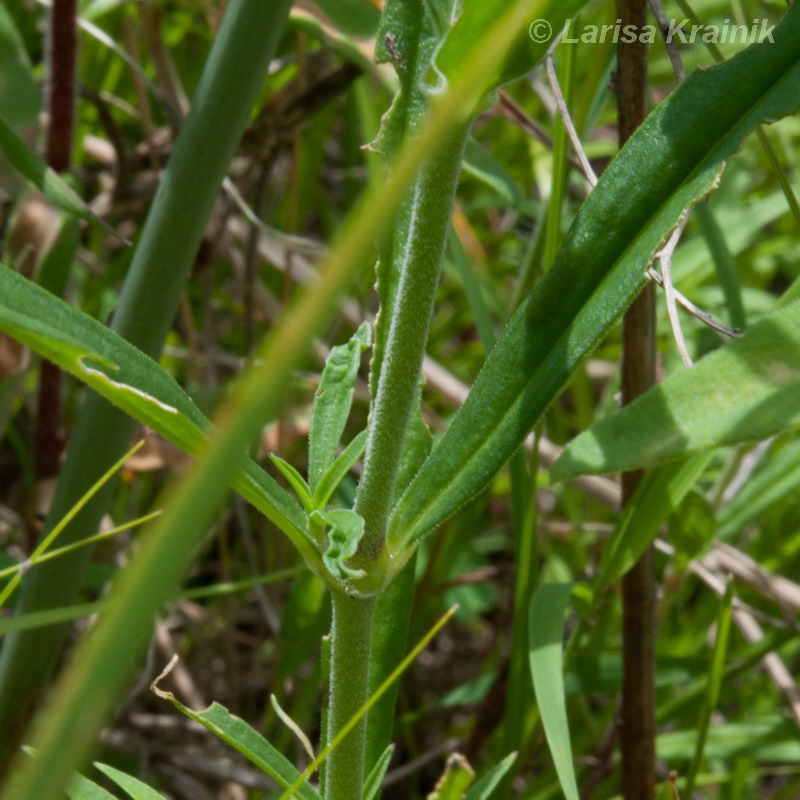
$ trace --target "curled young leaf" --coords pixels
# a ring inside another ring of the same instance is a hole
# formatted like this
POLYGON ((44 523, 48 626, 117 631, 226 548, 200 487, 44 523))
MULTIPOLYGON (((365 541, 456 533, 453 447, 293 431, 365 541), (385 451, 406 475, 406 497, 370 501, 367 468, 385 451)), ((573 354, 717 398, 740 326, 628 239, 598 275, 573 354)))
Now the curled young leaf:
POLYGON ((323 562, 333 577, 338 581, 345 583, 365 577, 366 573, 362 570, 347 566, 346 561, 355 554, 360 540, 364 533, 364 520, 352 510, 342 509, 327 511, 317 510, 313 512, 312 517, 320 517, 330 528, 327 533, 328 541, 328 546, 322 557, 323 562))

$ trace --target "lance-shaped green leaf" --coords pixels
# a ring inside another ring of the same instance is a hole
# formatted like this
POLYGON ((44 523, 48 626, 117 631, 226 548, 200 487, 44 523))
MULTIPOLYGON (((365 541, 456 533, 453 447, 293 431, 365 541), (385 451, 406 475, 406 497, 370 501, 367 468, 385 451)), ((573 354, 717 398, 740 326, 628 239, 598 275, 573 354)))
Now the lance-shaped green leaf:
POLYGON ((313 512, 312 517, 318 517, 330 527, 327 533, 328 541, 328 546, 322 557, 323 562, 333 577, 345 583, 351 580, 364 577, 366 573, 362 570, 349 567, 345 562, 355 554, 359 543, 364 533, 364 520, 352 510, 342 509, 336 509, 329 511, 317 510, 313 512))
POLYGON ((382 753, 371 770, 365 781, 364 788, 364 800, 376 800, 379 796, 381 787, 395 748, 391 743, 382 753))
POLYGON ((488 800, 501 781, 513 764, 517 757, 517 753, 511 753, 473 785, 465 795, 465 800, 488 800))
POLYGON ((320 480, 335 459, 338 446, 348 418, 352 402, 354 384, 358 371, 362 352, 370 346, 371 334, 369 323, 363 322, 347 343, 331 349, 325 364, 313 406, 309 437, 309 485, 312 495, 320 480))
POLYGON ((614 533, 604 549, 601 562, 594 584, 596 590, 615 583, 622 578, 641 556, 655 538, 660 527, 677 508, 696 482, 710 461, 713 452, 701 453, 683 461, 666 464, 648 473, 639 484, 635 493, 624 509, 614 533))
MULTIPOLYGON (((52 295, 7 267, 0 265, 0 328, 83 381, 116 405, 189 453, 196 454, 205 446, 210 423, 172 377, 152 359, 95 320, 52 295)), ((232 486, 291 537, 305 555, 313 557, 314 553, 301 510, 289 495, 257 464, 243 458, 243 467, 232 480, 232 486)))
POLYGON ((62 209, 82 219, 98 224, 114 236, 127 244, 131 244, 118 234, 106 223, 94 214, 61 177, 34 153, 4 120, 0 117, 0 148, 14 167, 49 200, 62 209))
MULTIPOLYGON (((194 711, 181 703, 172 693, 160 690, 154 682, 152 688, 161 697, 169 701, 186 716, 199 723, 208 730, 234 748, 283 787, 291 786, 300 776, 298 770, 252 727, 243 720, 233 715, 222 704, 214 703, 203 711, 194 711)), ((296 790, 297 800, 320 800, 319 795, 307 782, 303 781, 296 790)))
POLYGON ((630 405, 598 422, 570 443, 551 471, 553 478, 560 479, 583 474, 626 470, 655 465, 722 445, 731 445, 764 439, 800 424, 800 300, 766 317, 747 331, 744 336, 711 353, 690 369, 681 369, 630 405))
POLYGON ((529 612, 529 660, 534 689, 546 737, 564 795, 569 800, 578 800, 579 796, 576 782, 565 700, 563 677, 563 650, 564 614, 574 585, 554 583, 540 585, 532 595, 529 612))
POLYGON ((297 470, 285 460, 273 452, 269 457, 272 462, 277 467, 294 491, 307 513, 310 513, 314 507, 308 485, 297 470))
POLYGON ((398 504, 392 518, 389 535, 390 547, 396 552, 428 532, 485 486, 522 441, 533 425, 645 283, 645 269, 658 247, 690 206, 713 188, 724 164, 756 125, 785 116, 800 107, 800 7, 794 5, 774 33, 774 43, 755 44, 717 67, 694 73, 650 115, 604 172, 596 188, 582 206, 549 273, 516 312, 486 362, 468 398, 398 504))
POLYGON ((338 485, 362 455, 367 441, 368 431, 364 430, 355 437, 324 473, 317 484, 311 499, 312 508, 324 508, 338 485))
POLYGON ((95 762, 95 767, 113 781, 129 795, 134 800, 165 800, 165 797, 140 780, 122 771, 108 765, 99 762, 95 762))
POLYGON ((69 800, 117 800, 116 797, 95 783, 82 776, 76 774, 73 779, 71 784, 64 790, 69 800))

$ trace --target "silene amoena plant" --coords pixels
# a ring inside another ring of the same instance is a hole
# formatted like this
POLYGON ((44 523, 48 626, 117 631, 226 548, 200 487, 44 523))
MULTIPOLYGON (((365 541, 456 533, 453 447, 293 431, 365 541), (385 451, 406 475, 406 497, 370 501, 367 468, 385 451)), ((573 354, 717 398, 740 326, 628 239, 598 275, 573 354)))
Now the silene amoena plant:
MULTIPOLYGON (((546 20, 556 32, 586 4, 580 0, 515 2, 431 0, 386 0, 377 30, 375 56, 396 74, 397 93, 371 146, 385 161, 385 179, 367 191, 319 267, 319 275, 282 317, 210 422, 157 360, 216 195, 277 46, 291 3, 231 0, 136 249, 110 329, 8 267, 0 269, 0 329, 95 390, 82 409, 47 525, 51 530, 123 452, 136 419, 198 459, 170 492, 129 566, 122 572, 96 626, 81 644, 25 740, 37 755, 16 760, 3 797, 20 800, 54 797, 80 764, 141 656, 155 614, 183 576, 211 517, 230 486, 282 531, 331 593, 332 627, 323 655, 327 687, 319 755, 302 774, 253 729, 219 705, 195 712, 157 687, 177 707, 240 751, 281 785, 281 798, 367 800, 377 797, 392 753, 393 683, 405 653, 418 543, 485 487, 514 455, 562 389, 648 281, 646 268, 689 209, 714 189, 724 166, 756 127, 795 112, 800 104, 800 9, 789 7, 768 44, 755 44, 714 68, 694 72, 650 114, 607 168, 581 207, 547 271, 520 299, 462 406, 435 440, 420 414, 422 364, 460 175, 473 120, 493 102, 500 86, 530 72, 545 58, 550 42, 534 43, 526 33, 532 19, 546 20), (357 272, 376 260, 379 310, 328 356, 313 400, 306 476, 276 454, 269 457, 289 489, 244 453, 280 404, 284 387, 315 335, 322 333, 357 272), (344 442, 356 379, 368 353, 370 408, 367 429, 344 442), (363 463, 353 506, 341 508, 336 489, 359 461, 363 463)), ((632 503, 607 549, 598 581, 580 595, 585 606, 625 572, 699 476, 716 446, 765 438, 798 423, 796 406, 786 405, 800 378, 800 309, 793 286, 781 306, 737 339, 574 440, 550 473, 554 479, 654 466, 640 493, 647 503, 632 503), (712 390, 718 399, 713 415, 702 411, 698 400, 712 390)), ((544 648, 548 636, 559 641, 572 585, 531 586, 521 616, 525 632, 531 603, 531 659, 542 719, 565 796, 577 799, 561 680, 561 649, 544 648)), ((14 167, 64 211, 65 218, 99 222, 73 191, 0 120, 0 144, 14 167)), ((433 797, 486 798, 506 791, 512 754, 468 789, 455 761, 433 797)), ((0 667, 0 690, 37 648, 46 662, 58 650, 58 637, 20 633, 7 637, 0 667)), ((79 541, 102 515, 107 495, 101 488, 58 542, 79 541)), ((22 611, 42 607, 35 594, 54 576, 41 564, 25 575, 22 611)), ((45 678, 33 676, 1 710, 6 724, 19 722, 23 702, 45 678)), ((89 548, 71 554, 75 577, 58 579, 61 604, 73 598, 89 548)), ((123 772, 100 768, 135 798, 159 796, 123 772)), ((88 780, 72 777, 71 798, 108 796, 88 780)))

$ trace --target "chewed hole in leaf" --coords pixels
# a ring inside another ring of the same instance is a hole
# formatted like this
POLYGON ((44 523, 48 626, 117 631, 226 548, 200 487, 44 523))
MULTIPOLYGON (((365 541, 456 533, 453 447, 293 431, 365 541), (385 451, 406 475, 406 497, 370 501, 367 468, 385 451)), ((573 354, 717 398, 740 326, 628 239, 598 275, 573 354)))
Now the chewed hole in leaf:
POLYGON ((118 390, 131 393, 145 400, 154 404, 164 411, 174 414, 179 413, 177 408, 161 401, 144 391, 135 387, 114 380, 100 369, 89 365, 89 360, 94 361, 98 366, 119 371, 119 366, 109 362, 103 363, 93 356, 85 355, 78 356, 78 363, 82 372, 86 375, 98 378, 108 385, 118 390))

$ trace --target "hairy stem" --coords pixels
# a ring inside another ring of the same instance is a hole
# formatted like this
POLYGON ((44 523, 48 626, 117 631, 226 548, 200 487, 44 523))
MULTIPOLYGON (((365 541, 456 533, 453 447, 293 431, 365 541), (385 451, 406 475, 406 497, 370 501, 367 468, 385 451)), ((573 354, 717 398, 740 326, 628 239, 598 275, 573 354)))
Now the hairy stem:
MULTIPOLYGON (((333 591, 330 669, 330 692, 327 713, 327 742, 331 741, 368 698, 371 640, 376 601, 374 597, 362 599, 333 591)), ((325 800, 361 800, 364 775, 367 721, 365 716, 330 754, 327 761, 325 775, 325 800)))
POLYGON ((365 520, 365 533, 360 550, 362 556, 374 560, 381 552, 406 433, 417 394, 421 367, 438 284, 456 188, 469 126, 461 126, 424 164, 412 189, 411 211, 396 297, 391 313, 392 317, 372 411, 363 474, 358 488, 355 509, 365 520))

